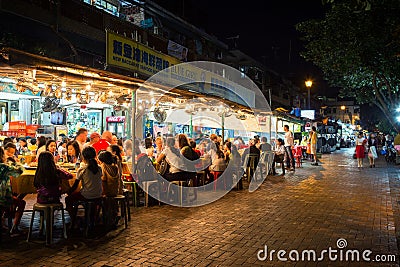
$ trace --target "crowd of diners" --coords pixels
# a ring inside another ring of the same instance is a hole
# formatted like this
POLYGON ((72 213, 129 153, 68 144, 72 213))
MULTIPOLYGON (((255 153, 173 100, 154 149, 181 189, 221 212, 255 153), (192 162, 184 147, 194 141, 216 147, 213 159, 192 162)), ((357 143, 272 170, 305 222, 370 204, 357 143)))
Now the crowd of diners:
MULTIPOLYGON (((159 173, 168 181, 185 180, 191 179, 196 186, 199 179, 198 171, 204 169, 206 174, 204 183, 209 183, 213 181, 213 172, 224 172, 230 162, 234 170, 242 167, 243 161, 247 154, 259 155, 264 151, 271 151, 271 146, 265 137, 251 139, 247 146, 240 137, 230 140, 223 141, 220 135, 212 134, 207 138, 196 140, 190 138, 185 134, 148 137, 141 141, 136 138, 134 147, 130 138, 124 141, 108 131, 101 133, 89 133, 87 129, 80 128, 73 139, 62 136, 57 140, 46 138, 42 136, 35 138, 14 138, 8 137, 4 139, 0 148, 0 213, 2 229, 12 234, 21 234, 19 226, 26 203, 24 199, 26 194, 16 194, 11 187, 11 179, 17 179, 24 171, 24 166, 36 167, 34 185, 37 191, 37 202, 42 204, 59 203, 62 195, 66 193, 65 202, 65 207, 71 219, 71 228, 76 216, 74 207, 80 201, 99 200, 105 197, 112 197, 122 194, 123 186, 123 161, 129 166, 134 157, 137 164, 138 182, 152 177, 140 177, 141 167, 140 162, 142 158, 153 163, 159 173), (63 181, 74 179, 72 185, 66 188, 62 186, 63 181), (207 164, 190 164, 190 162, 202 158, 207 164), (75 166, 75 172, 65 166, 75 166), (29 155, 30 162, 26 161, 29 155)), ((278 155, 284 153, 283 140, 277 140, 274 152, 278 155)), ((118 207, 113 207, 112 215, 118 220, 118 207)), ((240 179, 238 188, 244 188, 240 179)))

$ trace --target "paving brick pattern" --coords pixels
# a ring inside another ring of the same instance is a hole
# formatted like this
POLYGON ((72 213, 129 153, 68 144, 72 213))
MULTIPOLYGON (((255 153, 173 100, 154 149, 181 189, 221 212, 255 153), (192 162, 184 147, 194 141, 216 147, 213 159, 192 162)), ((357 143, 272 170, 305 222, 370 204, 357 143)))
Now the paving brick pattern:
MULTIPOLYGON (((376 168, 368 168, 366 160, 364 169, 357 169, 357 163, 351 157, 353 149, 344 149, 330 154, 323 154, 320 166, 311 166, 307 161, 293 173, 288 173, 284 176, 269 176, 257 191, 250 193, 245 190, 231 192, 218 201, 205 206, 190 208, 182 208, 165 205, 132 209, 132 218, 127 229, 119 228, 99 238, 84 239, 79 235, 72 236, 67 240, 58 239, 52 247, 45 247, 42 239, 37 239, 28 244, 22 238, 6 239, 0 246, 0 266, 192 266, 399 266, 399 255, 396 228, 399 222, 399 205, 400 197, 399 166, 386 164, 381 158, 377 161, 376 168), (259 261, 256 253, 267 245, 268 249, 292 251, 314 250, 318 253, 327 248, 337 249, 337 242, 340 238, 345 239, 348 245, 341 250, 372 250, 371 259, 378 255, 395 255, 396 262, 384 263, 372 262, 330 261, 327 254, 323 261, 297 261, 283 262, 278 260, 275 252, 273 260, 259 261)), ((24 214, 22 227, 27 227, 31 214, 24 214)), ((30 206, 34 201, 31 197, 30 206)))

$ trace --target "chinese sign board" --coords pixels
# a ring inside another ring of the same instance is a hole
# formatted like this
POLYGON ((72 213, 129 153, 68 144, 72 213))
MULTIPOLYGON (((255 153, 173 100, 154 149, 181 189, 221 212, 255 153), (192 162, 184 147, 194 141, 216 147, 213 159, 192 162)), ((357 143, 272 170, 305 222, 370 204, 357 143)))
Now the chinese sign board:
POLYGON ((199 93, 207 94, 217 96, 251 107, 255 107, 255 93, 252 91, 222 76, 204 69, 188 64, 179 64, 182 62, 174 57, 167 55, 161 53, 135 41, 111 32, 107 32, 107 64, 151 76, 165 69, 168 69, 159 76, 162 80, 158 81, 157 78, 152 81, 164 84, 169 81, 171 85, 182 84, 185 89, 190 89, 199 93))
POLYGON ((118 67, 145 74, 150 76, 172 65, 180 63, 180 61, 173 57, 163 54, 137 42, 111 32, 107 32, 107 64, 118 67))

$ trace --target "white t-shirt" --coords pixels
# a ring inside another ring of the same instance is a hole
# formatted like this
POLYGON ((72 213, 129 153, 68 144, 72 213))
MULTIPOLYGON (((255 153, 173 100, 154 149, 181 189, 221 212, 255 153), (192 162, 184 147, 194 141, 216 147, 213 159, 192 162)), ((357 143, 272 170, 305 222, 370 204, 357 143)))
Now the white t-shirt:
POLYGON ((171 150, 169 147, 167 147, 160 153, 163 154, 164 154, 168 163, 169 163, 170 167, 169 169, 170 173, 175 173, 180 172, 186 169, 183 159, 179 156, 173 152, 171 150))
POLYGON ((285 134, 284 139, 284 146, 294 146, 294 140, 293 135, 291 131, 287 131, 285 134))
POLYGON ((356 141, 356 145, 363 145, 363 141, 366 139, 363 138, 357 138, 356 141))

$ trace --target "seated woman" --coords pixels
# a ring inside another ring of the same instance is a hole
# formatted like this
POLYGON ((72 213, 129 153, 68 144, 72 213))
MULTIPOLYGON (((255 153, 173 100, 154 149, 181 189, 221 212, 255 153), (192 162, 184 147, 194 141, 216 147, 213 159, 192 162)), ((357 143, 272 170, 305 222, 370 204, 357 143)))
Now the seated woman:
POLYGON ((96 200, 100 200, 102 196, 102 169, 98 164, 96 158, 96 151, 93 147, 89 146, 84 148, 81 155, 84 165, 78 169, 75 182, 69 191, 67 197, 65 198, 66 208, 71 218, 72 223, 74 223, 76 215, 74 211, 74 207, 77 202, 81 201, 96 200), (74 192, 77 188, 79 184, 81 181, 81 190, 78 192, 74 192))
POLYGON ((211 172, 221 172, 225 171, 225 170, 227 166, 225 159, 225 155, 224 154, 221 150, 217 150, 216 155, 217 155, 215 159, 209 167, 211 172))
POLYGON ((154 154, 154 149, 153 145, 152 140, 151 138, 145 138, 144 142, 146 153, 151 160, 154 161, 155 161, 154 154))
POLYGON ((48 151, 44 151, 39 155, 38 162, 38 166, 35 175, 34 181, 34 185, 37 190, 37 203, 43 204, 58 203, 60 202, 61 192, 61 184, 62 180, 68 180, 73 178, 72 174, 56 166, 52 153, 48 151))
POLYGON ((116 202, 113 197, 118 195, 122 195, 122 185, 121 174, 117 165, 117 160, 115 156, 109 151, 103 151, 98 154, 98 158, 102 171, 102 193, 106 198, 103 202, 103 211, 104 221, 106 225, 113 227, 117 223, 116 219, 118 214, 118 206, 116 202))
POLYGON ((67 149, 67 157, 65 162, 70 163, 76 163, 80 161, 80 159, 81 153, 79 143, 76 141, 71 141, 69 142, 68 142, 66 147, 67 149))
POLYGON ((98 158, 102 171, 102 188, 103 196, 110 197, 114 197, 118 195, 123 193, 119 190, 122 183, 121 178, 121 174, 118 167, 116 158, 111 152, 107 151, 102 151, 104 152, 99 153, 98 158))
POLYGON ((132 154, 132 149, 133 145, 132 140, 128 139, 124 141, 123 146, 123 152, 126 157, 126 161, 131 161, 132 156, 133 152, 132 154))
POLYGON ((284 141, 280 138, 279 137, 276 141, 276 146, 274 152, 274 159, 273 163, 272 168, 273 175, 276 175, 276 172, 275 167, 276 163, 281 163, 282 167, 282 175, 286 174, 285 173, 284 160, 285 152, 284 141))
MULTIPOLYGON (((19 233, 18 227, 22 217, 25 208, 26 202, 21 198, 12 194, 11 182, 10 181, 11 177, 17 178, 23 172, 24 168, 20 165, 16 163, 8 164, 6 162, 6 156, 4 151, 2 147, 0 147, 0 218, 2 218, 3 213, 8 217, 14 218, 14 222, 10 231, 12 233, 19 233)), ((0 227, 4 227, 1 224, 0 227)))
POLYGON ((51 139, 47 141, 45 146, 46 148, 45 152, 46 151, 50 152, 53 156, 53 160, 56 162, 58 162, 59 157, 58 154, 56 141, 52 139, 51 139))
MULTIPOLYGON (((218 149, 216 153, 216 157, 212 163, 209 167, 209 169, 212 175, 213 175, 214 183, 218 182, 217 181, 216 179, 224 172, 227 167, 226 160, 225 162, 225 157, 224 153, 220 150, 218 149)), ((226 183, 226 181, 224 181, 224 186, 226 183)), ((216 188, 216 184, 214 184, 215 189, 216 188)))
POLYGON ((156 161, 157 163, 161 164, 161 162, 165 159, 169 166, 169 172, 165 173, 164 178, 168 180, 169 181, 176 181, 180 180, 185 181, 187 180, 186 174, 188 174, 184 171, 185 167, 184 162, 182 158, 182 156, 179 150, 175 145, 175 138, 173 137, 168 137, 166 142, 166 146, 165 148, 158 157, 156 161))

